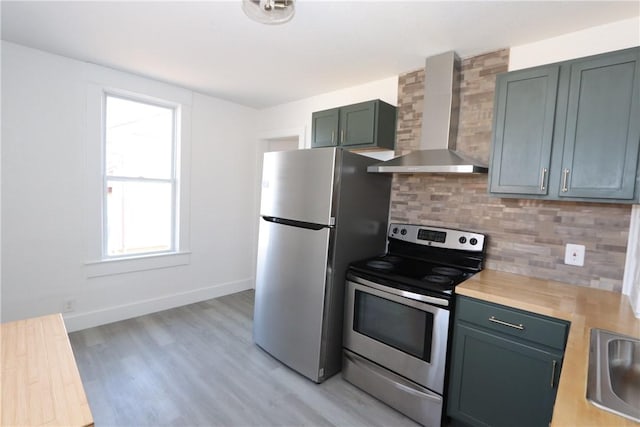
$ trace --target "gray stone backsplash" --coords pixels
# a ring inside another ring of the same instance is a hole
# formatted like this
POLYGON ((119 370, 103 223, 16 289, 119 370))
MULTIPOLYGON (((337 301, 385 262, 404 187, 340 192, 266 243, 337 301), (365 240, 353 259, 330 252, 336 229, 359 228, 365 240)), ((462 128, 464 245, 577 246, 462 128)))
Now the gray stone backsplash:
MULTIPOLYGON (((486 267, 546 279, 551 279, 583 286, 621 291, 631 211, 630 205, 546 201, 489 197, 487 190, 488 175, 408 174, 394 174, 390 217, 392 221, 466 229, 487 234, 489 238, 486 267), (577 267, 564 264, 564 248, 567 243, 581 244, 586 246, 585 266, 577 267)), ((461 103, 457 141, 457 150, 488 163, 490 155, 495 75, 508 70, 508 50, 504 49, 462 60, 461 103)), ((401 75, 399 79, 396 154, 404 154, 418 147, 421 130, 424 70, 418 70, 401 75)))

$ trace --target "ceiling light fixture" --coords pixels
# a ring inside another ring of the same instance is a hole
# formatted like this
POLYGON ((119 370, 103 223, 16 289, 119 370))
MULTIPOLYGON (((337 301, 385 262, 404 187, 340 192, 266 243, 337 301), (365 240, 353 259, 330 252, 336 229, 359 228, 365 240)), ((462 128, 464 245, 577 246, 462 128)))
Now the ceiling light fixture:
POLYGON ((294 4, 294 0, 243 0, 242 5, 243 10, 248 17, 260 23, 267 24, 282 24, 288 22, 293 16, 295 12, 294 4))

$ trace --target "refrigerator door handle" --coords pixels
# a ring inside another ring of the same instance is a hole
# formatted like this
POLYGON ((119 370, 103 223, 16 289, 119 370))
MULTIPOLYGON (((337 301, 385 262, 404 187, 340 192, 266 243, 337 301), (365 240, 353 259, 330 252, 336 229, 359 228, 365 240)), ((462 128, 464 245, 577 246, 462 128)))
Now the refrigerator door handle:
POLYGON ((306 222, 275 217, 269 216, 262 216, 263 220, 274 223, 296 227, 301 228, 313 230, 320 230, 324 228, 331 228, 330 226, 326 225, 306 222))

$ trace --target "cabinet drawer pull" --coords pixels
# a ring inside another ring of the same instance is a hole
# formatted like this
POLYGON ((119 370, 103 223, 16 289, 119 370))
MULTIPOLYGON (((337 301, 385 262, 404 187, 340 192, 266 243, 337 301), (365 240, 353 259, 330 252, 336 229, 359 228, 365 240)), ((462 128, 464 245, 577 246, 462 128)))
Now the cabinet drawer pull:
POLYGON ((335 131, 332 131, 331 136, 331 144, 335 144, 335 131))
POLYGON ((521 324, 514 324, 500 320, 496 318, 492 315, 488 320, 495 323, 513 328, 520 330, 524 330, 526 328, 521 324))
POLYGON ((563 179, 562 192, 567 192, 568 190, 568 176, 570 172, 571 171, 567 168, 566 167, 563 171, 563 179))
POLYGON ((554 386, 555 380, 554 382, 555 376, 555 372, 557 363, 556 360, 553 360, 552 363, 551 384, 550 382, 551 388, 554 388, 554 386))
POLYGON ((340 132, 340 142, 341 144, 344 143, 344 130, 343 128, 340 132))
POLYGON ((543 191, 544 191, 546 187, 545 186, 546 177, 548 170, 547 168, 543 168, 542 171, 541 175, 540 190, 543 191))

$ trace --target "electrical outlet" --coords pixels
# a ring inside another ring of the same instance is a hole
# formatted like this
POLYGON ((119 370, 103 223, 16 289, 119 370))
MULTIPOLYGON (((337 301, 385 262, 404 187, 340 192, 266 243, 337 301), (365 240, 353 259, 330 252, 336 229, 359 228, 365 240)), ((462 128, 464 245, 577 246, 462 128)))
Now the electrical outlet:
POLYGON ((75 311, 75 309, 76 301, 71 299, 72 300, 66 300, 63 302, 63 306, 62 311, 65 313, 67 313, 75 311))
POLYGON ((570 244, 566 245, 564 264, 579 266, 584 266, 585 250, 585 245, 570 244))

